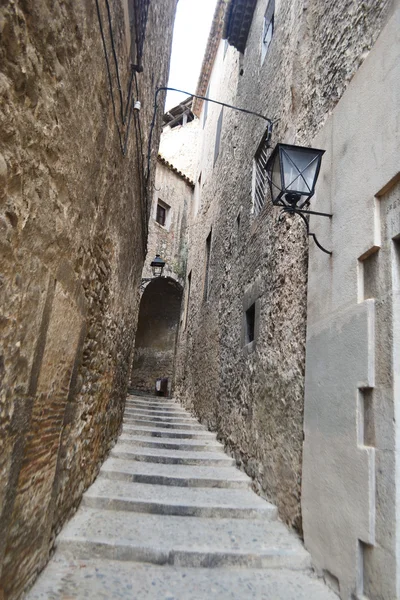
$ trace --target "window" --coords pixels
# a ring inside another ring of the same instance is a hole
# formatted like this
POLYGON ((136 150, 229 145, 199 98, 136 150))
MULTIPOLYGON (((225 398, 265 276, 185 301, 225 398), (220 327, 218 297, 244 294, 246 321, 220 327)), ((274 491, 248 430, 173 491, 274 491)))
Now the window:
POLYGON ((224 40, 224 45, 223 58, 225 58, 229 45, 229 43, 227 39, 224 40))
POLYGON ((159 199, 157 203, 155 218, 156 221, 162 226, 167 228, 169 226, 169 222, 170 207, 165 203, 159 199))
MULTIPOLYGON (((204 101, 203 121, 203 127, 204 129, 207 120, 208 110, 208 101, 204 101)), ((210 89, 210 83, 207 88, 207 90, 205 96, 207 98, 209 97, 210 89)))
POLYGON ((267 188, 267 181, 266 166, 268 155, 268 129, 263 137, 255 155, 253 162, 253 183, 252 187, 253 205, 253 211, 255 215, 258 215, 262 209, 265 203, 265 199, 267 188))
POLYGON ((201 200, 202 178, 202 173, 200 173, 197 184, 195 185, 194 196, 193 216, 196 217, 201 205, 201 200))
POLYGON ((245 317, 245 344, 248 344, 254 341, 255 337, 255 302, 246 310, 245 317))
POLYGON ((222 108, 218 119, 217 126, 215 143, 214 156, 214 165, 215 165, 219 154, 220 148, 221 134, 222 130, 223 114, 223 108, 222 108))
POLYGON ((156 220, 160 225, 165 226, 166 216, 166 209, 162 206, 159 204, 158 203, 157 208, 156 220))
POLYGON ((273 35, 274 31, 274 20, 275 4, 275 0, 270 0, 267 6, 264 18, 262 38, 261 57, 261 63, 263 64, 265 57, 267 53, 272 40, 273 35))
POLYGON ((203 297, 203 301, 207 301, 209 294, 209 278, 210 262, 211 246, 212 232, 211 230, 206 240, 206 245, 205 268, 204 286, 203 297))
POLYGON ((187 277, 187 288, 186 303, 185 312, 184 325, 184 329, 186 329, 188 320, 188 315, 189 311, 190 301, 191 285, 192 271, 190 271, 187 277))

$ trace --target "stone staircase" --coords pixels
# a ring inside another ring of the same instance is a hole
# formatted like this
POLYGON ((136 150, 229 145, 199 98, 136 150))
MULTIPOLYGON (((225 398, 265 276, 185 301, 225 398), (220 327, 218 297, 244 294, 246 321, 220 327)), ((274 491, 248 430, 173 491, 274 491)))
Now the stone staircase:
POLYGON ((250 599, 287 600, 333 600, 338 598, 313 575, 309 556, 298 538, 278 521, 276 507, 257 496, 250 488, 250 479, 235 467, 235 461, 225 454, 222 445, 175 401, 162 398, 128 396, 122 433, 110 456, 105 462, 96 481, 85 493, 80 508, 58 537, 56 553, 26 598, 30 600, 114 599, 145 600, 246 600, 250 599))

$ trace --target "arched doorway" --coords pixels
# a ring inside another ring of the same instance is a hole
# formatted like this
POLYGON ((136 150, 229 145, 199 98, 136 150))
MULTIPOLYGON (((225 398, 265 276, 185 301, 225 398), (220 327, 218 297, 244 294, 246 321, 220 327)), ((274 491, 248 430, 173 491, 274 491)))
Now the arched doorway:
POLYGON ((142 296, 140 304, 134 356, 131 377, 131 389, 150 393, 154 393, 156 378, 169 378, 169 390, 171 390, 174 372, 174 364, 177 335, 180 316, 183 290, 181 285, 171 278, 167 277, 158 277, 148 284, 142 296))

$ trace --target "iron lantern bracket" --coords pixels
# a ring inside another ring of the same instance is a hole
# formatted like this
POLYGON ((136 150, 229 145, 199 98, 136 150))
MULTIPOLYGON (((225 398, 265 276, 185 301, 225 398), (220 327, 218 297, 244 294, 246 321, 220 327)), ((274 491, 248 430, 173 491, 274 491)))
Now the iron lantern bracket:
MULTIPOLYGON (((315 233, 310 232, 309 226, 309 222, 305 215, 309 214, 325 217, 332 218, 332 214, 315 211, 302 209, 291 206, 282 206, 281 213, 298 214, 304 222, 307 231, 307 235, 313 238, 315 243, 320 250, 329 255, 332 255, 332 251, 328 250, 321 245, 318 240, 315 233)), ((279 220, 281 220, 282 214, 281 214, 279 220)))

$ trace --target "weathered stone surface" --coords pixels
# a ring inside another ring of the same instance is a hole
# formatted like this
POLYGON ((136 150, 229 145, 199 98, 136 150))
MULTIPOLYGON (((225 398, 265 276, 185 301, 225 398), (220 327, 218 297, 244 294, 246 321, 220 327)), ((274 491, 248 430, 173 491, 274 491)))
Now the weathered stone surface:
POLYGON ((148 284, 141 299, 135 343, 135 349, 130 384, 133 389, 154 393, 157 378, 168 378, 169 382, 168 386, 170 392, 173 378, 175 359, 175 348, 181 308, 182 294, 182 286, 176 281, 170 277, 157 277, 148 284))
MULTIPOLYGON (((199 166, 196 178, 195 198, 199 196, 199 211, 189 223, 189 251, 187 271, 192 275, 187 328, 181 328, 177 361, 177 392, 187 406, 193 407, 200 420, 215 430, 247 473, 253 477, 258 491, 278 505, 281 518, 300 531, 302 526, 300 502, 302 459, 307 283, 307 241, 303 222, 288 215, 278 223, 279 211, 267 204, 257 217, 252 211, 252 161, 265 129, 265 122, 258 118, 224 109, 219 157, 213 164, 217 124, 221 108, 210 103, 202 136, 199 166), (250 299, 258 304, 257 340, 247 347, 242 344, 245 303, 250 299), (211 230, 212 236, 208 300, 204 300, 206 240, 211 230)), ((209 97, 252 110, 279 121, 275 124, 272 141, 309 145, 326 120, 381 31, 391 3, 387 1, 371 2, 322 2, 297 0, 276 2, 274 35, 265 60, 261 63, 261 43, 266 2, 257 2, 244 56, 230 46, 224 56, 224 43, 220 45, 210 82, 209 97)), ((204 106, 200 121, 204 122, 204 106)))
MULTIPOLYGON (((188 178, 159 157, 157 164, 147 243, 147 255, 143 270, 142 278, 150 279, 153 274, 150 264, 157 254, 161 256, 165 263, 162 279, 148 283, 141 299, 131 378, 131 388, 154 393, 156 378, 169 378, 169 391, 171 391, 173 380, 177 330, 179 325, 182 296, 182 286, 185 280, 187 253, 187 242, 186 237, 188 212, 192 208, 193 186, 188 178), (157 207, 160 200, 166 211, 164 224, 157 223, 157 207)), ((180 126, 172 130, 171 135, 174 140, 185 127, 180 126)))
MULTIPOLYGON (((130 483, 112 475, 119 475, 122 469, 140 475, 144 468, 140 462, 108 458, 102 468, 102 475, 84 496, 84 504, 98 504, 101 508, 82 506, 57 539, 56 555, 26 598, 51 598, 67 594, 69 598, 89 597, 110 598, 116 597, 181 599, 196 598, 203 600, 208 597, 241 600, 249 597, 264 598, 267 590, 270 598, 332 599, 334 595, 311 575, 309 556, 298 537, 275 518, 276 509, 249 490, 231 489, 233 481, 248 479, 235 467, 212 468, 202 466, 162 467, 178 474, 186 484, 176 486, 174 479, 164 479, 159 485, 130 483), (217 486, 205 489, 194 482, 205 476, 219 481, 217 486), (77 566, 81 567, 83 578, 76 571, 77 566), (159 571, 151 570, 157 565, 162 567, 159 571), (117 509, 123 500, 124 510, 117 509)), ((147 473, 159 473, 160 466, 155 463, 145 465, 147 473)))
MULTIPOLYGON (((56 532, 77 505, 119 432, 129 374, 148 219, 142 184, 144 173, 136 120, 141 119, 142 145, 146 148, 155 87, 166 84, 176 0, 151 3, 143 58, 144 72, 137 75, 142 112, 132 120, 126 156, 122 156, 112 109, 107 73, 95 1, 61 2, 18 0, 1 4, 0 15, 0 352, 0 590, 8 600, 17 597, 46 561, 56 532)), ((110 1, 113 31, 125 103, 131 62, 122 2, 110 1)), ((105 2, 99 2, 108 55, 112 57, 105 2)), ((158 147, 160 116, 157 121, 153 143, 153 157, 158 147)), ((114 70, 112 80, 120 128, 119 103, 114 70)))

